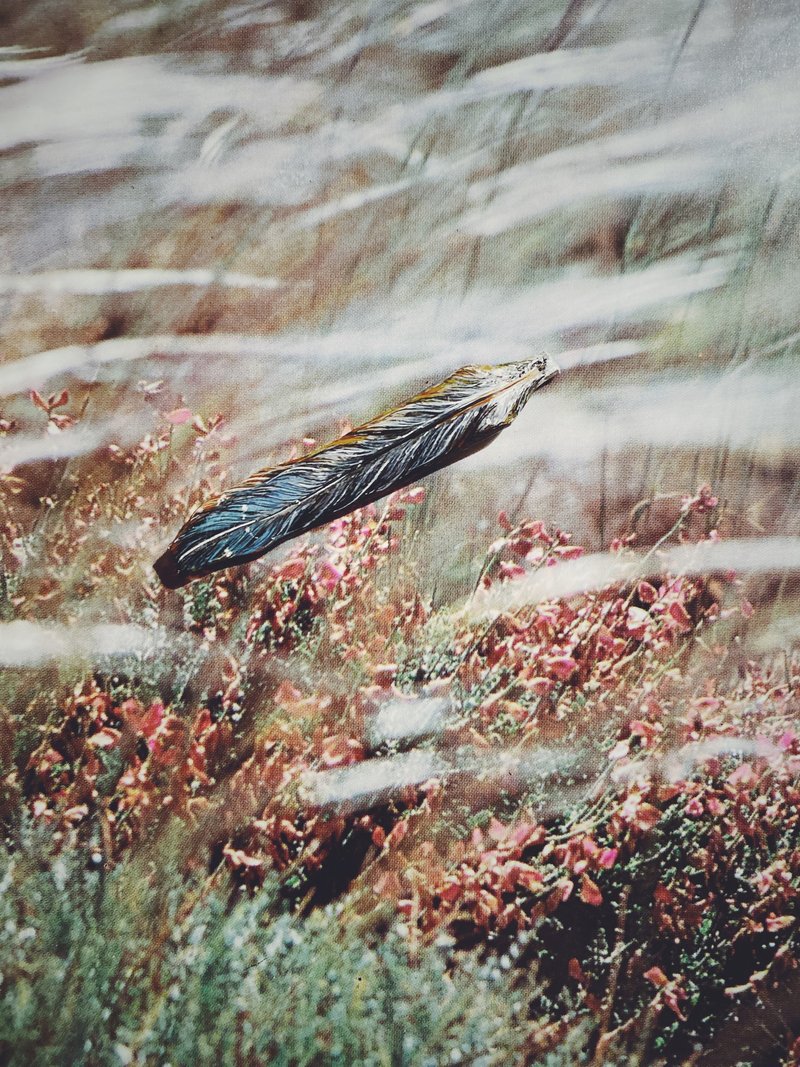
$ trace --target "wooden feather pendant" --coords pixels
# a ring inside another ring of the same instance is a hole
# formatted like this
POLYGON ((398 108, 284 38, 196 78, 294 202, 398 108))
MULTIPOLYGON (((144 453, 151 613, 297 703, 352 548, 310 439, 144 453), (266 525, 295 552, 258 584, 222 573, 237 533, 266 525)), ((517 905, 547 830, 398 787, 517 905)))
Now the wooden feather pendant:
POLYGON ((438 384, 306 456, 253 473, 245 482, 204 503, 193 513, 153 567, 165 587, 175 588, 215 571, 254 560, 285 541, 323 525, 485 447, 515 418, 532 393, 559 373, 558 367, 546 357, 494 366, 466 366, 438 384))

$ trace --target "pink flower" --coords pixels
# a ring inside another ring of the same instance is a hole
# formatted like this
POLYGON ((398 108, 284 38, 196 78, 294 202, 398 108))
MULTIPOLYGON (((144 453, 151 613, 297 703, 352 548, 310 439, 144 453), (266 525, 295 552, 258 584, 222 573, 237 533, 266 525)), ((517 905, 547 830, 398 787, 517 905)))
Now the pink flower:
POLYGON ((319 582, 329 592, 333 590, 344 577, 345 571, 328 560, 321 564, 319 582))
POLYGON ((554 687, 554 680, 543 677, 534 677, 523 682, 524 688, 528 691, 538 696, 544 696, 551 692, 554 687))
POLYGON ((425 500, 426 494, 426 489, 422 486, 417 486, 402 492, 400 496, 400 502, 408 504, 420 504, 425 500))
POLYGON ((488 828, 489 835, 497 841, 505 840, 509 833, 509 827, 506 826, 495 817, 492 817, 488 828))
POLYGON ((643 977, 659 988, 665 986, 668 981, 666 974, 658 966, 654 966, 644 973, 643 977))
POLYGON ((794 730, 788 729, 783 732, 778 740, 778 747, 784 751, 788 751, 794 746, 798 739, 798 737, 794 730))
POLYGON ((193 414, 189 408, 181 407, 173 410, 165 414, 166 420, 174 425, 182 425, 191 420, 193 414))
POLYGON ((567 681, 578 668, 578 662, 571 656, 565 654, 547 657, 544 661, 545 666, 557 679, 567 681))
POLYGON ((637 591, 640 599, 646 604, 653 604, 658 598, 658 592, 654 586, 648 582, 642 581, 638 583, 637 591))
POLYGON ((581 884, 580 897, 583 902, 592 906, 599 906, 603 901, 602 893, 594 881, 588 875, 584 874, 581 877, 581 884))
POLYGON ((682 499, 682 511, 685 515, 691 512, 698 514, 703 514, 716 508, 718 504, 718 498, 712 494, 711 487, 707 484, 700 486, 694 496, 684 496, 682 499))
POLYGON ((561 545, 553 548, 553 553, 563 559, 568 560, 573 560, 581 557, 585 554, 585 550, 582 546, 561 545))
POLYGON ((540 519, 536 521, 527 523, 522 528, 522 535, 542 542, 548 545, 552 544, 552 539, 547 532, 545 525, 540 519))
POLYGON ((524 576, 526 572, 524 568, 517 564, 505 561, 500 563, 499 569, 502 578, 509 580, 524 576))
POLYGON ((732 772, 728 777, 727 781, 729 785, 746 789, 754 784, 757 779, 756 775, 751 764, 745 761, 732 772))
POLYGON ((679 629, 684 632, 691 630, 691 619, 682 603, 675 601, 669 606, 669 615, 678 625, 679 629))
POLYGON ((301 578, 305 572, 306 565, 303 559, 297 557, 288 560, 277 568, 274 573, 280 580, 295 580, 301 578))
POLYGON ((631 736, 641 738, 644 746, 648 747, 663 729, 660 724, 656 724, 641 720, 633 720, 630 724, 630 730, 631 736))
POLYGON ((771 914, 765 919, 765 924, 768 931, 772 933, 778 932, 783 929, 791 925, 796 921, 794 916, 789 915, 777 916, 771 914))

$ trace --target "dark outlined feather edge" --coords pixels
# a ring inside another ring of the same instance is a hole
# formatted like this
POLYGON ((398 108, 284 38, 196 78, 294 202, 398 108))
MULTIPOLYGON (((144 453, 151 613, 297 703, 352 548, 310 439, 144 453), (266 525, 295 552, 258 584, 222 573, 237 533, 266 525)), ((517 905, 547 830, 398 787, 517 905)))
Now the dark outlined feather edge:
POLYGON ((559 372, 553 363, 545 358, 492 367, 463 367, 444 381, 304 457, 254 473, 241 484, 202 505, 192 515, 154 567, 163 584, 172 589, 217 570, 253 560, 282 543, 375 500, 487 446, 516 415, 531 394, 559 372))

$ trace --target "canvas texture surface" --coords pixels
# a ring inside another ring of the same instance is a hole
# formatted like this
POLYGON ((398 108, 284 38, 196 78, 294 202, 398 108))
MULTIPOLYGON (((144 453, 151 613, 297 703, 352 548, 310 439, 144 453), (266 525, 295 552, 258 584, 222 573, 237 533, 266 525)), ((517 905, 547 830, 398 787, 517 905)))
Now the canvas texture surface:
POLYGON ((3 0, 0 28, 0 1062, 19 1067, 291 1067, 663 1065, 793 1067, 800 1065, 800 482, 800 27, 795 0, 240 0, 3 0))

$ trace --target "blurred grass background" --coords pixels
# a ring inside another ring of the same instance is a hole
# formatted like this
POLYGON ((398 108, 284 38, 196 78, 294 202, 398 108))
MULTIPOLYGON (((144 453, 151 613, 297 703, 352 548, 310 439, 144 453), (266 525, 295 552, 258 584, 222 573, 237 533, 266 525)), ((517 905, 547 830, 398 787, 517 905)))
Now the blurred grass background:
MULTIPOLYGON (((467 361, 496 362, 547 349, 569 370, 557 389, 540 396, 498 446, 438 478, 432 537, 442 547, 500 505, 547 517, 598 548, 620 531, 637 501, 708 479, 741 516, 744 533, 797 531, 795 373, 798 339, 798 27, 792 3, 708 2, 433 3, 68 3, 49 1, 4 4, 0 61, 4 121, 0 127, 2 356, 0 385, 5 415, 34 430, 23 390, 70 386, 78 403, 91 396, 81 433, 59 442, 61 453, 89 454, 100 443, 138 439, 154 422, 136 382, 164 380, 163 404, 225 415, 235 436, 235 475, 285 455, 289 440, 333 433, 343 417, 359 421, 467 361)), ((46 448, 21 438, 6 460, 47 462, 46 448)))

